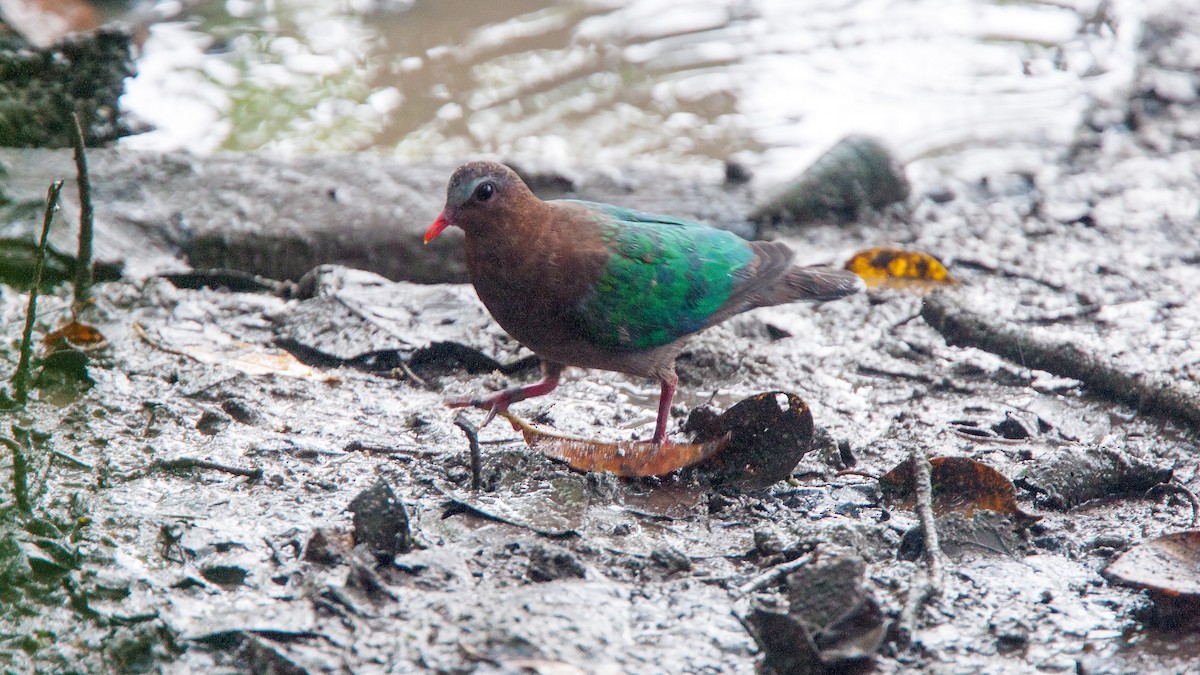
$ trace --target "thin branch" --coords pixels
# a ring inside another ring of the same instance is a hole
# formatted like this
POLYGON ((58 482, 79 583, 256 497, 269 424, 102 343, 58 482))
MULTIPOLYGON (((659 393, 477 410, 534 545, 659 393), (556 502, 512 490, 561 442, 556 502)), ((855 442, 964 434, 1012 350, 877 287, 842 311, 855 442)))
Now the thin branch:
POLYGON ((184 457, 170 460, 162 460, 155 462, 154 467, 166 470, 181 470, 194 468, 219 471, 233 475, 246 477, 255 480, 261 479, 264 471, 260 468, 250 469, 226 465, 202 459, 184 457))
POLYGON ((926 297, 922 309, 922 316, 928 324, 943 334, 946 344, 975 347, 993 353, 1028 368, 1044 370, 1058 376, 1078 380, 1091 391, 1132 406, 1139 411, 1173 420, 1200 432, 1200 395, 1181 382, 1155 374, 1127 372, 1114 367, 1108 360, 1067 342, 1058 342, 1038 336, 1027 330, 971 311, 955 303, 943 292, 926 297))
POLYGON ((80 203, 80 218, 78 248, 74 282, 74 297, 76 312, 89 301, 93 279, 92 260, 93 256, 94 216, 85 150, 85 143, 82 128, 77 114, 72 112, 72 142, 77 173, 77 180, 80 203))
POLYGON ((25 447, 13 438, 0 435, 0 444, 8 447, 13 452, 13 488, 14 496, 18 509, 26 513, 31 513, 31 508, 28 493, 28 484, 27 480, 28 466, 24 451, 25 447))
POLYGON ((478 438, 478 429, 462 411, 455 416, 454 424, 462 429, 468 440, 470 452, 472 475, 472 490, 477 493, 481 488, 482 481, 481 472, 481 450, 478 438))
POLYGON ((914 578, 900 616, 899 629, 899 642, 904 645, 910 645, 915 632, 920 612, 925 603, 941 593, 943 581, 942 557, 932 505, 932 489, 930 464, 923 451, 913 448, 910 459, 914 467, 913 476, 916 504, 915 508, 922 528, 924 544, 922 558, 924 565, 914 578))
POLYGON ((738 588, 736 593, 740 596, 744 596, 774 582, 779 578, 803 566, 812 562, 814 558, 812 554, 807 554, 793 560, 778 564, 760 574, 738 588))
POLYGON ((64 182, 60 180, 52 183, 48 190, 33 282, 30 291, 18 365, 13 377, 14 397, 18 404, 24 405, 27 400, 31 366, 32 346, 32 334, 36 313, 37 300, 43 278, 48 235, 54 213, 58 207, 59 194, 64 182))

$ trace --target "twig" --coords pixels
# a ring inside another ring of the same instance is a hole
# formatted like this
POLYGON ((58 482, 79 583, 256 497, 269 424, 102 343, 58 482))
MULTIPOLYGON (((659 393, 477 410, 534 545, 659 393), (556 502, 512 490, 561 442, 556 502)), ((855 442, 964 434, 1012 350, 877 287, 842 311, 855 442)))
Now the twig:
POLYGON ((913 478, 916 503, 915 508, 922 528, 924 543, 923 558, 928 567, 935 583, 940 585, 942 577, 941 561, 942 553, 940 546, 932 504, 931 466, 923 451, 914 448, 911 453, 911 458, 914 468, 913 478))
POLYGON ((478 429, 463 412, 459 412, 454 419, 454 424, 462 429, 467 438, 469 444, 472 474, 472 490, 477 493, 481 488, 482 481, 481 474, 481 450, 478 438, 478 429))
POLYGON ((443 514, 443 518, 462 513, 467 513, 488 520, 524 529, 546 538, 559 540, 577 538, 582 536, 576 529, 553 530, 542 528, 493 513, 481 507, 459 498, 438 486, 432 486, 447 499, 446 510, 443 514))
POLYGON ((940 594, 943 582, 942 557, 932 505, 932 492, 930 464, 923 451, 913 448, 910 459, 914 468, 913 475, 916 510, 922 529, 924 542, 922 558, 925 565, 914 577, 900 617, 899 630, 899 642, 904 645, 910 645, 915 632, 919 613, 926 602, 940 594))
POLYGON ((175 459, 157 461, 153 466, 166 470, 179 470, 195 468, 219 471, 234 475, 246 477, 255 480, 261 479, 264 471, 260 468, 250 469, 226 465, 202 459, 184 457, 175 459))
POLYGON ((72 142, 77 173, 77 180, 80 203, 80 218, 78 248, 74 284, 74 298, 76 312, 89 300, 93 277, 92 267, 94 218, 85 148, 85 143, 82 128, 77 114, 72 112, 72 142))
POLYGON ((27 399, 30 376, 32 349, 32 332, 36 314, 36 306, 44 271, 48 234, 54 213, 58 207, 59 194, 64 182, 60 180, 51 184, 48 190, 34 276, 29 298, 18 363, 13 379, 14 397, 18 404, 24 405, 27 399))
POLYGON ((1200 517, 1200 500, 1184 485, 1174 482, 1164 482, 1150 488, 1144 495, 1150 497, 1160 493, 1167 494, 1178 494, 1182 495, 1190 502, 1192 509, 1192 516, 1190 527, 1195 528, 1197 522, 1200 517))
POLYGON ((740 596, 744 596, 762 587, 772 583, 777 579, 813 561, 813 554, 810 553, 790 561, 776 565, 752 579, 738 588, 736 593, 740 596))
POLYGON ((90 464, 71 455, 58 450, 51 450, 51 454, 79 467, 86 470, 92 470, 95 468, 90 464))
POLYGON ((977 347, 1029 368, 1044 370, 1058 376, 1079 380, 1090 390, 1131 406, 1140 411, 1180 422, 1200 432, 1200 397, 1177 381, 1157 375, 1126 372, 1115 367, 1099 356, 1066 342, 1056 342, 1036 336, 1029 331, 999 322, 956 305, 945 293, 936 293, 925 298, 921 314, 927 323, 943 334, 947 344, 977 347))
POLYGON ((31 508, 28 495, 28 484, 27 479, 28 467, 24 452, 24 446, 14 439, 9 437, 0 435, 0 444, 7 446, 13 452, 13 492, 17 507, 25 513, 31 513, 31 508))

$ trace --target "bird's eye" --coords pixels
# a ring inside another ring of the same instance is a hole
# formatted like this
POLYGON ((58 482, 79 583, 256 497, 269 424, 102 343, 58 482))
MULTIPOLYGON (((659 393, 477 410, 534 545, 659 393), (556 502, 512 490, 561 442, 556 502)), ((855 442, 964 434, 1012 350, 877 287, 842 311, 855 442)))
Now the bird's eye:
POLYGON ((495 194, 495 187, 493 183, 489 181, 481 184, 476 188, 473 195, 475 200, 481 202, 486 202, 495 194))

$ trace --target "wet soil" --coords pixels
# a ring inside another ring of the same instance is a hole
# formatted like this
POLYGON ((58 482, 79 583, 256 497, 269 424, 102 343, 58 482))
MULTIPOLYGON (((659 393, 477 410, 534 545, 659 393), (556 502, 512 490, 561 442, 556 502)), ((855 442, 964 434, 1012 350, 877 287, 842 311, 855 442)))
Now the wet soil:
MULTIPOLYGON (((763 488, 707 487, 686 476, 633 480, 574 472, 529 450, 503 421, 481 431, 483 489, 471 492, 468 443, 442 399, 530 380, 536 372, 474 374, 442 364, 380 372, 298 366, 277 345, 291 339, 343 358, 382 348, 407 353, 436 341, 455 341, 506 363, 528 355, 490 320, 468 285, 401 282, 383 247, 399 230, 414 238, 436 213, 447 168, 368 160, 348 207, 374 213, 373 235, 338 241, 356 265, 323 267, 297 295, 178 287, 155 273, 187 268, 189 243, 222 220, 267 229, 279 213, 293 213, 293 250, 228 232, 228 265, 278 278, 279 252, 322 250, 308 233, 353 222, 317 211, 302 219, 317 181, 350 180, 354 158, 282 160, 116 154, 96 161, 100 254, 131 260, 127 279, 101 284, 81 318, 102 330, 108 343, 87 356, 91 387, 43 387, 24 410, 6 413, 4 435, 25 439, 32 517, 10 505, 17 463, 7 454, 0 466, 6 509, 0 552, 7 608, 0 610, 0 662, 16 671, 516 672, 753 672, 765 658, 741 618, 803 602, 802 577, 769 572, 808 565, 806 556, 848 559, 861 578, 852 598, 870 597, 885 625, 870 660, 878 672, 1187 672, 1200 649, 1192 635, 1145 623, 1147 598, 1100 575, 1115 555, 1140 541, 1193 526, 1191 505, 1172 493, 1089 486, 1083 498, 1070 498, 1049 457, 1115 456, 1197 491, 1197 429, 1117 400, 1069 378, 971 347, 954 347, 920 316, 925 296, 887 289, 825 305, 760 309, 693 338, 680 360, 681 391, 671 430, 677 437, 690 409, 708 402, 723 410, 760 391, 795 391, 812 411, 819 441, 788 478, 763 488), (925 604, 906 644, 899 626, 921 562, 902 557, 904 536, 918 521, 912 511, 882 502, 874 479, 837 473, 848 465, 876 477, 897 466, 912 450, 977 459, 1017 481, 1019 506, 1042 520, 986 541, 951 525, 942 591, 925 604), (416 204, 394 210, 370 190, 375 169, 416 204)), ((853 223, 767 231, 795 246, 802 261, 841 263, 860 248, 894 243, 936 254, 960 282, 941 297, 1045 343, 1058 341, 1130 373, 1164 378, 1200 397, 1200 102, 1154 88, 1171 74, 1200 72, 1186 16, 1147 34, 1138 87, 1122 110, 1096 110, 1071 147, 1046 147, 1039 165, 965 176, 951 155, 925 160, 907 207, 853 223)), ((653 425, 656 385, 615 374, 573 371, 555 394, 519 404, 514 412, 572 435, 615 440, 645 437, 653 425)), ((661 183, 636 170, 580 168, 572 196, 607 198, 578 176, 607 175, 627 203, 669 212, 667 184, 733 220, 756 205, 752 191, 725 189, 719 178, 657 169, 661 183)), ((26 295, 0 287, 4 361, 12 372, 26 295)), ((34 185, 60 156, 2 154, 9 176, 34 185)), ((37 335, 67 321, 68 288, 41 298, 37 335)), ((454 264, 453 246, 427 251, 423 271, 454 264)))

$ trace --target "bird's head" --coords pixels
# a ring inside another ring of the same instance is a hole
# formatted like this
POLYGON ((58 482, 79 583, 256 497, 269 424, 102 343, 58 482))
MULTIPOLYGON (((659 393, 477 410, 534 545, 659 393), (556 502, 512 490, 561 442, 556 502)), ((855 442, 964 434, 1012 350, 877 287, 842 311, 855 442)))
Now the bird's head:
POLYGON ((449 182, 446 204, 442 212, 425 233, 424 240, 427 244, 442 233, 446 227, 453 225, 460 227, 469 234, 481 232, 494 225, 511 220, 513 215, 527 200, 536 198, 517 174, 507 166, 493 162, 478 161, 462 165, 455 172, 449 182))

